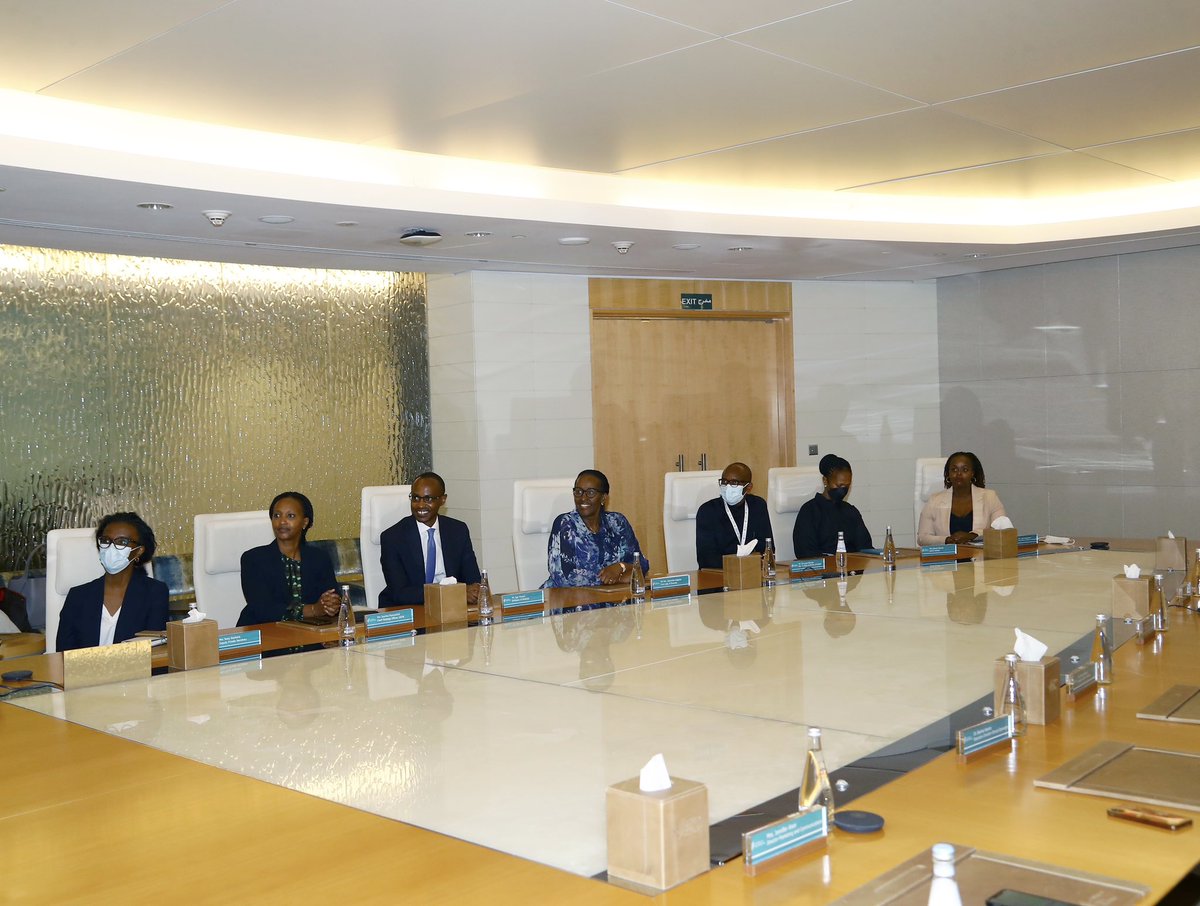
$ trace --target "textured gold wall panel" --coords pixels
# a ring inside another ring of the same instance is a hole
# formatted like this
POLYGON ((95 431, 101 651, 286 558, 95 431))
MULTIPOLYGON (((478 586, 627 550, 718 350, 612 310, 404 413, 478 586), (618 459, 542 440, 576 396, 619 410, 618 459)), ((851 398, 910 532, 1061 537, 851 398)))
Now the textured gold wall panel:
POLYGON ((134 508, 155 527, 161 553, 190 553, 193 514, 265 508, 279 490, 300 489, 312 498, 317 518, 311 537, 357 537, 361 486, 404 481, 430 463, 429 389, 424 275, 277 268, 113 256, 0 246, 0 569, 18 569, 48 528, 94 524, 106 512, 134 508))

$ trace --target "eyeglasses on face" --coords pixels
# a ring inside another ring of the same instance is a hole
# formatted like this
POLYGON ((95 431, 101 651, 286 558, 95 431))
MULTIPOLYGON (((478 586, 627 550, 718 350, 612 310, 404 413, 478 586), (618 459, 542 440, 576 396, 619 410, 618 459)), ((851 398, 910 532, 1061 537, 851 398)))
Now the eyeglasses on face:
POLYGON ((409 493, 409 500, 415 503, 420 503, 431 504, 436 501, 441 499, 443 495, 417 495, 409 493))
POLYGON ((595 500, 603 494, 599 489, 593 488, 583 489, 575 486, 572 490, 574 497, 584 499, 591 501, 595 500))
POLYGON ((723 487, 726 486, 742 487, 746 486, 749 482, 733 479, 727 480, 722 478, 718 480, 719 485, 723 487))
POLYGON ((106 549, 113 545, 119 550, 125 550, 137 546, 137 542, 133 539, 122 537, 111 539, 105 537, 97 538, 97 547, 101 549, 106 549))

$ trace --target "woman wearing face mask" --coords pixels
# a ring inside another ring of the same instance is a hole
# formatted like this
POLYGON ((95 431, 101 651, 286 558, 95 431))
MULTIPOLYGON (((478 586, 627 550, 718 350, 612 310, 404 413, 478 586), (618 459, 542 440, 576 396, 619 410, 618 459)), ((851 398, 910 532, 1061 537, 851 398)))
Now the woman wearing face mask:
POLYGON ((793 532, 795 555, 799 557, 815 557, 835 552, 839 532, 843 533, 847 552, 854 552, 873 547, 872 539, 857 508, 845 501, 852 485, 852 470, 847 460, 832 454, 827 454, 820 461, 819 468, 823 481, 823 491, 804 504, 798 512, 793 532))
POLYGON ((144 568, 156 551, 156 540, 151 527, 134 512, 109 514, 101 520, 96 532, 98 554, 105 573, 93 581, 70 589, 62 608, 56 642, 58 651, 113 644, 133 637, 142 630, 164 630, 168 612, 169 589, 166 584, 150 577, 144 568))
POLYGON ((765 500, 749 493, 753 486, 751 470, 745 463, 735 462, 725 468, 718 484, 720 496, 706 502, 699 507, 696 518, 696 545, 698 566, 702 569, 722 569, 724 555, 737 553, 738 545, 754 541, 756 552, 763 552, 767 538, 771 537, 772 531, 765 500))

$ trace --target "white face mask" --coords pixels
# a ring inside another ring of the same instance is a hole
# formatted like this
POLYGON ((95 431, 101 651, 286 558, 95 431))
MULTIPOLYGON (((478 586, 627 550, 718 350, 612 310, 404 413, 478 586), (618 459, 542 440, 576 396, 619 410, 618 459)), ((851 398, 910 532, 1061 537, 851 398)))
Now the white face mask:
POLYGON ((745 490, 744 486, 728 485, 723 485, 720 490, 722 497, 729 506, 735 506, 741 502, 745 494, 745 490))
POLYGON ((98 553, 101 564, 108 574, 116 574, 122 571, 129 565, 133 548, 122 550, 118 549, 114 544, 106 548, 101 548, 98 553))

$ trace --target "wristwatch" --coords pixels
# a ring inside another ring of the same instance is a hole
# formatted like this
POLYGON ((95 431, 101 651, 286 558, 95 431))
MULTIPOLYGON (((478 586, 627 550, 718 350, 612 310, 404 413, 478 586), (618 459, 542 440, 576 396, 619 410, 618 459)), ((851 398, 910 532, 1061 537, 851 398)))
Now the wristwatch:
POLYGON ((627 570, 628 566, 629 565, 623 562, 621 564, 621 575, 623 576, 627 570))

